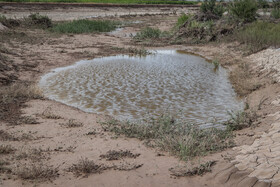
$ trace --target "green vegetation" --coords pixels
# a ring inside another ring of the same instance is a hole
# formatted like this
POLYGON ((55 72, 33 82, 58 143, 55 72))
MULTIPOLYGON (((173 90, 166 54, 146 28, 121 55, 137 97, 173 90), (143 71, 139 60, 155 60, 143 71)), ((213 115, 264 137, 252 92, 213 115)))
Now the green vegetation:
POLYGON ((234 34, 234 38, 241 43, 243 43, 249 46, 252 52, 267 48, 268 46, 280 47, 280 23, 273 23, 261 21, 257 21, 255 22, 250 24, 238 31, 234 34))
POLYGON ((222 16, 225 11, 225 9, 224 6, 220 3, 222 2, 218 3, 217 2, 216 0, 204 0, 200 7, 200 10, 201 12, 209 14, 209 13, 215 15, 219 17, 223 17, 222 16))
POLYGON ((62 23, 55 25, 51 30, 51 31, 61 33, 71 33, 78 34, 82 33, 101 32, 109 32, 116 29, 119 24, 118 22, 106 20, 101 20, 103 21, 97 20, 74 20, 74 21, 62 23))
POLYGON ((280 8, 273 8, 271 12, 271 17, 276 18, 274 19, 279 19, 280 17, 280 8))
POLYGON ((138 123, 115 121, 117 120, 110 120, 101 124, 104 130, 116 133, 116 135, 123 135, 127 137, 133 138, 137 138, 146 141, 147 145, 159 147, 162 151, 168 151, 177 156, 183 160, 187 160, 192 158, 192 157, 205 155, 209 153, 225 149, 233 145, 232 139, 232 135, 231 131, 225 130, 215 129, 217 128, 202 129, 197 126, 188 124, 187 122, 176 120, 170 116, 165 115, 160 117, 156 119, 151 119, 147 121, 143 124, 138 123))
POLYGON ((8 2, 50 2, 67 3, 65 2, 74 3, 102 3, 123 4, 196 4, 198 3, 194 1, 190 1, 172 0, 3 0, 1 1, 8 2))
POLYGON ((267 0, 257 0, 258 6, 260 8, 269 8, 269 4, 267 0))
POLYGON ((251 22, 255 20, 256 20, 257 11, 258 9, 258 5, 256 1, 254 0, 234 0, 230 5, 229 9, 231 14, 237 19, 243 22, 251 22))
POLYGON ((279 19, 280 17, 280 0, 274 0, 272 4, 273 9, 272 9, 271 13, 271 17, 276 18, 274 19, 279 19))
POLYGON ((190 19, 191 15, 187 15, 184 13, 182 13, 180 17, 178 19, 176 25, 177 28, 181 27, 183 25, 190 19))
POLYGON ((156 28, 146 27, 136 34, 136 36, 134 36, 134 39, 142 40, 145 39, 155 39, 160 38, 162 32, 158 29, 156 28))

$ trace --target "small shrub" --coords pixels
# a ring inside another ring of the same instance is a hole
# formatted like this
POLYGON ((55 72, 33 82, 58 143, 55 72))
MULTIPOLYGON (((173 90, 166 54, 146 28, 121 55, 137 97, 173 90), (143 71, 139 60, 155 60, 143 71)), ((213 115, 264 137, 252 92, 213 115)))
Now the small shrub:
POLYGON ((100 173, 106 169, 103 165, 101 165, 95 164, 95 162, 86 158, 84 159, 80 159, 78 163, 77 164, 73 164, 68 170, 68 171, 72 172, 76 175, 78 176, 82 175, 86 175, 94 173, 100 173))
POLYGON ((274 19, 279 19, 280 17, 280 8, 273 8, 271 12, 271 17, 276 18, 274 19))
POLYGON ((0 23, 1 23, 5 26, 9 28, 16 27, 20 25, 20 21, 15 19, 7 18, 3 15, 0 15, 0 23))
POLYGON ((64 126, 68 128, 82 127, 83 125, 83 123, 79 122, 74 119, 69 119, 67 123, 62 123, 59 125, 64 126))
POLYGON ((118 22, 107 20, 95 20, 97 21, 89 20, 74 20, 74 21, 62 23, 60 23, 54 26, 51 30, 51 31, 61 33, 70 33, 79 34, 83 33, 100 32, 109 32, 115 30, 119 24, 118 22))
POLYGON ((54 168, 49 166, 45 166, 41 163, 35 163, 30 165, 21 167, 16 171, 16 174, 21 178, 27 180, 49 180, 57 177, 58 175, 58 169, 54 169, 54 168))
POLYGON ((222 16, 225 11, 225 10, 222 4, 220 2, 218 5, 216 0, 204 0, 200 7, 200 11, 206 14, 208 13, 208 14, 210 13, 215 15, 219 17, 223 17, 222 16))
POLYGON ((52 27, 53 23, 52 25, 52 20, 47 16, 40 15, 39 13, 34 13, 36 14, 32 14, 28 16, 29 17, 25 19, 26 24, 30 25, 31 26, 37 26, 44 29, 52 27))
POLYGON ((42 118, 49 119, 62 119, 62 117, 53 113, 52 110, 52 108, 51 107, 47 107, 42 113, 42 114, 38 116, 41 116, 42 118))
POLYGON ((215 165, 216 161, 208 161, 208 162, 201 164, 198 166, 190 168, 171 168, 168 170, 172 173, 170 174, 173 175, 177 177, 181 177, 197 175, 201 175, 201 176, 207 172, 211 172, 212 170, 212 166, 215 165))
POLYGON ((12 146, 8 145, 0 145, 0 155, 3 154, 9 154, 14 152, 15 150, 12 146))
POLYGON ((244 22, 251 22, 255 20, 256 18, 258 7, 258 5, 256 1, 254 0, 234 0, 230 5, 229 9, 231 14, 236 18, 244 22))
POLYGON ((257 0, 258 6, 260 8, 269 8, 269 4, 267 0, 257 0))
POLYGON ((159 29, 151 28, 152 27, 147 27, 143 29, 134 36, 134 39, 142 40, 145 39, 155 39, 160 38, 161 32, 159 29))
POLYGON ((123 158, 135 158, 141 155, 139 154, 134 154, 132 153, 128 150, 123 151, 123 150, 118 151, 112 150, 109 151, 105 154, 104 155, 100 155, 101 158, 104 158, 109 161, 114 160, 119 160, 123 158))
POLYGON ((280 0, 273 0, 272 3, 272 7, 278 9, 280 9, 280 0))

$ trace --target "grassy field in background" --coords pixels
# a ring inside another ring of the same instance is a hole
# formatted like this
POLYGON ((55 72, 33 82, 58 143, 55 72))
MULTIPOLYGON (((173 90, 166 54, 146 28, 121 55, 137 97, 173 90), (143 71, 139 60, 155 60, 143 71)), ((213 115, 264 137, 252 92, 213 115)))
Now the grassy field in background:
POLYGON ((0 0, 0 2, 52 2, 75 3, 104 3, 121 4, 194 4, 198 3, 193 1, 167 0, 0 0))

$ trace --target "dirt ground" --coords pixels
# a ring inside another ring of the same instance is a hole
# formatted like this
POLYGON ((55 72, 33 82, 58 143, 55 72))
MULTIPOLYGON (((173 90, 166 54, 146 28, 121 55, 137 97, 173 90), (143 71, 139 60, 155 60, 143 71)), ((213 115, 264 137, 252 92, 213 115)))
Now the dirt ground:
MULTIPOLYGON (((272 180, 259 180, 258 176, 248 176, 250 172, 238 169, 233 161, 239 155, 234 149, 230 149, 200 158, 195 159, 187 164, 196 165, 208 161, 218 161, 213 167, 213 171, 202 176, 178 177, 171 175, 170 168, 185 166, 186 164, 168 153, 147 147, 140 140, 121 137, 116 138, 114 134, 108 133, 102 129, 100 123, 105 116, 87 113, 60 103, 46 99, 37 99, 26 102, 21 108, 22 115, 29 119, 35 119, 36 124, 29 124, 27 119, 25 123, 18 125, 12 125, 10 120, 0 121, 0 141, 3 146, 10 145, 13 149, 10 154, 0 154, 1 163, 5 160, 8 164, 0 164, 11 168, 11 172, 0 174, 0 185, 5 186, 110 186, 245 186, 271 186, 275 185, 272 180), (55 176, 49 180, 43 177, 39 180, 22 180, 18 173, 28 173, 34 165, 39 167, 54 168, 55 176), (97 171, 97 173, 85 176, 72 172, 71 167, 86 159, 91 160, 96 164, 105 168, 97 171), (105 159, 100 155, 106 155, 109 151, 127 151, 135 156, 123 156, 115 160, 105 159), (79 124, 75 127, 66 126, 73 120, 79 124)), ((30 82, 38 82, 41 76, 55 68, 70 65, 80 60, 123 53, 127 53, 126 49, 143 47, 132 42, 130 36, 146 26, 158 27, 162 30, 168 30, 174 26, 181 11, 188 13, 194 11, 195 8, 177 7, 170 9, 166 7, 154 8, 105 7, 99 8, 83 7, 59 8, 49 7, 30 8, 0 4, 0 14, 10 17, 24 17, 35 11, 58 21, 93 17, 97 16, 132 22, 124 28, 115 32, 98 34, 60 35, 41 30, 27 30, 19 28, 15 31, 7 30, 2 31, 1 35, 5 36, 4 32, 9 32, 9 38, 0 42, 10 52, 5 54, 20 68, 8 70, 8 74, 0 72, 3 81, 11 74, 16 76, 15 81, 30 82)), ((260 57, 256 54, 248 56, 244 53, 243 46, 236 43, 225 44, 217 43, 213 43, 205 45, 168 45, 164 44, 157 47, 145 47, 149 49, 180 49, 210 59, 218 59, 222 65, 232 73, 231 81, 236 89, 245 85, 235 76, 245 62, 249 75, 246 87, 254 86, 250 92, 243 93, 243 98, 253 112, 254 110, 257 116, 254 122, 254 127, 241 130, 236 132, 235 142, 237 147, 244 145, 250 145, 265 132, 269 131, 270 126, 275 119, 270 115, 279 111, 279 105, 271 105, 273 101, 277 100, 280 89, 277 79, 271 77, 269 68, 263 70, 257 61, 260 57)))

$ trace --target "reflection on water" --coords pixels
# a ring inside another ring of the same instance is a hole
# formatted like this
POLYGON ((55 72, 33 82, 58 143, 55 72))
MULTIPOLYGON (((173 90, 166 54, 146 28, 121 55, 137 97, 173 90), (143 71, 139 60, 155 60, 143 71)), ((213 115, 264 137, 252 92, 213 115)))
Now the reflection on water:
POLYGON ((172 50, 166 50, 162 51, 157 51, 156 54, 143 57, 116 56, 100 58, 86 61, 81 61, 72 66, 56 69, 52 72, 42 77, 40 84, 46 96, 50 98, 81 109, 88 112, 107 114, 112 115, 120 119, 140 119, 146 115, 159 115, 165 112, 175 113, 179 116, 183 117, 193 123, 204 124, 214 120, 220 122, 224 120, 228 117, 227 111, 241 109, 242 103, 237 100, 233 89, 227 78, 227 74, 224 68, 220 68, 214 71, 214 65, 205 61, 203 58, 186 54, 172 50))

